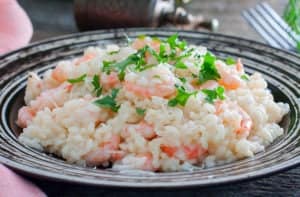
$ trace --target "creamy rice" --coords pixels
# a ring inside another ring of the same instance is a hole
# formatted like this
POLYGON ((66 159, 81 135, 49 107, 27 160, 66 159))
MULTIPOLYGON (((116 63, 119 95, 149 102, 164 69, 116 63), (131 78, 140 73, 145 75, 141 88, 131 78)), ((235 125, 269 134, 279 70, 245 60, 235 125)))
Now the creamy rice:
POLYGON ((140 37, 127 46, 108 45, 104 48, 90 47, 86 49, 83 56, 79 58, 61 62, 52 70, 47 70, 42 79, 30 72, 27 84, 25 98, 26 105, 19 110, 17 124, 24 129, 19 138, 21 142, 31 147, 60 156, 70 163, 92 166, 107 166, 111 163, 114 170, 128 170, 135 169, 153 171, 172 171, 189 170, 195 166, 212 166, 252 156, 261 151, 278 137, 283 134, 283 130, 278 124, 289 111, 289 105, 282 103, 276 103, 262 75, 258 73, 249 76, 245 73, 241 60, 234 60, 230 58, 223 60, 218 59, 202 46, 187 45, 174 35, 165 41, 147 37, 140 37))

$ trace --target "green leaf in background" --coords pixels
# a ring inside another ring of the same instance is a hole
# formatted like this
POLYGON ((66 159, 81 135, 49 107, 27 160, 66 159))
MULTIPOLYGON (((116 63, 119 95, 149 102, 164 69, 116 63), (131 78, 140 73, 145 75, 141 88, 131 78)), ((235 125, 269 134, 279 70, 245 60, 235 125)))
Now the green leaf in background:
MULTIPOLYGON (((284 19, 287 23, 292 29, 296 34, 300 35, 300 0, 289 0, 289 2, 286 7, 284 11, 284 19)), ((299 53, 300 51, 300 40, 298 40, 297 45, 297 49, 299 53)))
POLYGON ((294 31, 298 34, 300 34, 300 0, 289 0, 289 2, 286 7, 284 11, 284 18, 285 20, 289 25, 292 29, 294 31))

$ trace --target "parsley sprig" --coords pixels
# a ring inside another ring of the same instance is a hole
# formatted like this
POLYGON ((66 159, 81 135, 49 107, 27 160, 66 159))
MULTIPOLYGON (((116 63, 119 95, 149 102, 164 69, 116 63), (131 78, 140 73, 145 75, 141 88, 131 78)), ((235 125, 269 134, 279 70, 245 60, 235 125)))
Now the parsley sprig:
POLYGON ((92 82, 92 84, 94 88, 94 90, 93 90, 96 94, 97 98, 98 97, 101 95, 102 91, 102 86, 101 86, 99 81, 100 81, 99 75, 94 75, 91 84, 92 82))
POLYGON ((70 83, 73 84, 77 83, 84 82, 87 76, 87 74, 84 74, 82 75, 77 78, 73 78, 66 80, 70 83))
POLYGON ((198 82, 201 84, 209 80, 217 80, 220 78, 220 74, 219 74, 217 69, 215 65, 216 57, 210 53, 207 53, 204 57, 204 61, 201 67, 198 78, 198 82))
POLYGON ((120 105, 117 104, 116 100, 115 100, 119 91, 119 89, 112 89, 111 95, 108 95, 104 97, 94 101, 93 103, 98 106, 101 107, 108 108, 115 112, 119 111, 120 105))
POLYGON ((136 113, 141 116, 144 116, 146 111, 146 109, 140 108, 136 108, 136 113))
POLYGON ((206 96, 205 100, 210 103, 212 103, 217 99, 224 100, 225 98, 224 92, 225 92, 224 88, 220 86, 218 86, 218 87, 212 90, 207 89, 203 89, 202 92, 207 95, 206 96))
POLYGON ((227 65, 235 65, 236 63, 236 61, 231 57, 227 57, 225 61, 227 65))
POLYGON ((195 92, 187 92, 185 88, 182 86, 176 86, 177 90, 177 94, 176 94, 175 98, 174 98, 170 100, 169 99, 168 105, 172 107, 173 107, 179 104, 179 105, 184 106, 185 106, 186 103, 190 96, 195 95, 197 94, 196 90, 195 92))

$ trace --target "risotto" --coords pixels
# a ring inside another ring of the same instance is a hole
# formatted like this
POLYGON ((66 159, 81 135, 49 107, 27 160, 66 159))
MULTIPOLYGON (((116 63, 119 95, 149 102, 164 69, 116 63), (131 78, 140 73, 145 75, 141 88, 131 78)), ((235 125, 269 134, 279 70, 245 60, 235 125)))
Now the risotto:
POLYGON ((85 50, 83 56, 75 59, 59 62, 56 67, 45 72, 41 79, 36 73, 29 73, 25 95, 25 106, 19 109, 17 124, 24 130, 18 138, 21 142, 31 147, 60 156, 68 162, 86 166, 96 166, 111 167, 116 170, 176 171, 190 170, 198 166, 208 167, 252 156, 261 151, 279 136, 283 134, 283 130, 278 124, 289 110, 288 104, 275 102, 266 82, 260 74, 246 75, 241 59, 235 60, 231 57, 219 59, 204 47, 190 45, 179 39, 177 34, 163 40, 142 35, 125 46, 108 45, 104 48, 90 47, 85 50))

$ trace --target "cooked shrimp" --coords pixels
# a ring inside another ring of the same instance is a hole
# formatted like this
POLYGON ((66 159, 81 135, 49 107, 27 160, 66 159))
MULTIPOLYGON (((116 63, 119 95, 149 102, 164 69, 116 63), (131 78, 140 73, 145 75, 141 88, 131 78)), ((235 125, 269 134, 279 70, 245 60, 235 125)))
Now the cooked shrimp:
POLYGON ((244 67, 240 58, 238 58, 237 61, 236 66, 236 70, 241 74, 245 73, 244 72, 244 67))
POLYGON ((145 138, 146 139, 151 139, 155 137, 156 135, 155 131, 154 130, 153 126, 144 121, 139 122, 141 123, 135 124, 130 124, 126 125, 121 134, 122 136, 122 137, 126 138, 130 136, 131 132, 135 132, 139 134, 145 138))
POLYGON ((213 80, 209 80, 207 81, 200 86, 200 89, 210 89, 211 90, 217 88, 219 84, 217 84, 219 83, 213 80))
POLYGON ((223 86, 227 89, 232 90, 239 88, 243 83, 243 82, 240 77, 238 72, 235 67, 232 67, 228 66, 221 62, 217 62, 216 65, 217 68, 219 73, 220 73, 221 77, 218 81, 219 84, 223 86))
POLYGON ((82 63, 87 62, 95 58, 96 56, 96 54, 94 53, 89 52, 91 53, 87 53, 83 55, 83 56, 79 58, 75 61, 75 65, 78 65, 82 63))
POLYGON ((68 78, 69 73, 71 73, 72 69, 72 65, 70 64, 64 63, 60 63, 62 64, 58 64, 54 70, 52 71, 51 76, 54 80, 60 83, 61 83, 65 82, 68 78))
POLYGON ((72 85, 70 84, 63 84, 59 86, 59 87, 47 90, 43 92, 34 100, 33 99, 30 103, 30 106, 33 110, 38 111, 39 111, 47 107, 47 108, 52 109, 63 105, 66 100, 68 100, 69 97, 68 92, 72 89, 72 85))
POLYGON ((84 156, 85 161, 86 159, 86 164, 91 166, 95 166, 103 164, 107 163, 105 162, 120 160, 125 154, 125 152, 120 150, 119 151, 120 137, 117 135, 113 135, 110 140, 99 145, 97 149, 91 151, 85 155, 84 156))
POLYGON ((174 75, 167 67, 163 66, 157 66, 141 72, 137 75, 138 74, 131 73, 131 75, 127 75, 125 78, 125 82, 124 87, 129 91, 137 95, 138 96, 145 98, 149 98, 153 96, 164 97, 168 97, 175 93, 176 91, 175 85, 176 79, 174 75))
POLYGON ((202 145, 196 144, 192 144, 188 145, 183 145, 179 147, 173 146, 161 145, 160 149, 170 157, 174 157, 179 159, 182 160, 193 160, 197 161, 198 160, 202 160, 207 152, 208 151, 201 146, 202 145))
MULTIPOLYGON (((250 133, 252 128, 253 122, 251 118, 248 113, 235 103, 231 102, 223 102, 219 101, 221 102, 216 102, 215 106, 216 108, 216 114, 219 115, 224 112, 227 111, 232 111, 232 110, 238 113, 241 117, 240 121, 237 117, 235 120, 238 120, 238 126, 235 130, 235 132, 236 134, 242 136, 240 137, 245 137, 249 136, 250 133)), ((229 124, 233 124, 235 128, 235 124, 233 122, 231 123, 227 123, 227 120, 223 120, 225 121, 224 124, 226 123, 229 124)))
POLYGON ((45 108, 47 108, 52 109, 63 105, 66 100, 68 100, 68 95, 67 93, 71 91, 72 85, 68 84, 62 84, 62 85, 56 88, 47 90, 43 92, 38 96, 37 96, 35 100, 31 100, 29 104, 29 106, 23 107, 18 111, 18 118, 17 123, 20 127, 24 128, 28 126, 28 122, 29 124, 37 112, 45 108))
POLYGON ((118 79, 118 74, 114 72, 112 72, 109 74, 103 73, 101 76, 101 80, 100 78, 101 83, 104 88, 104 89, 108 89, 116 87, 120 82, 119 77, 118 79))
MULTIPOLYGON (((144 37, 146 38, 139 38, 135 40, 132 44, 132 47, 137 50, 142 48, 147 45, 149 46, 158 53, 160 49, 160 44, 161 42, 157 39, 152 39, 148 37, 144 37)), ((156 62, 155 59, 156 58, 153 58, 151 54, 147 51, 145 54, 145 59, 147 63, 152 63, 156 62)))
POLYGON ((40 77, 36 74, 32 72, 30 72, 29 75, 26 89, 25 94, 25 99, 24 97, 25 102, 27 105, 29 104, 31 100, 35 99, 41 93, 42 89, 42 84, 43 82, 40 77))
POLYGON ((132 42, 132 47, 137 50, 142 48, 147 45, 154 49, 157 52, 159 52, 161 42, 157 39, 152 39, 148 37, 144 37, 146 38, 139 38, 135 39, 133 43, 132 42))
POLYGON ((32 121, 32 120, 36 113, 33 109, 27 106, 23 106, 25 107, 20 108, 18 112, 18 118, 16 123, 18 123, 16 124, 22 128, 26 128, 32 121))

